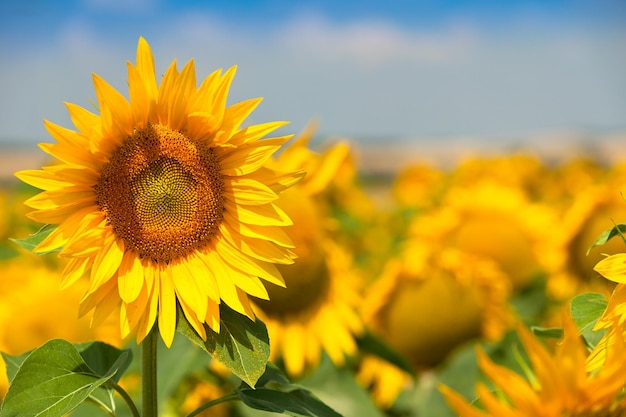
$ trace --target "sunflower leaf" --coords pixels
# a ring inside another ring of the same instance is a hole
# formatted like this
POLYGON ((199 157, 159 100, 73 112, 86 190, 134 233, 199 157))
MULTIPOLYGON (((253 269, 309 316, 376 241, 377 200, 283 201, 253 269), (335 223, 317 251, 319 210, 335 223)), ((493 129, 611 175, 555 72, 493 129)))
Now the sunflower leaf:
MULTIPOLYGON (((44 240, 51 232, 55 230, 57 226, 55 225, 46 224, 34 233, 24 238, 18 239, 13 238, 9 238, 9 240, 28 251, 32 253, 36 246, 44 240)), ((47 252, 37 252, 36 255, 46 255, 44 254, 60 251, 60 248, 55 250, 47 252)))
POLYGON ((291 383, 278 367, 268 362, 264 374, 258 379, 255 389, 243 382, 237 391, 244 404, 253 409, 279 413, 284 413, 292 416, 323 417, 340 417, 338 413, 320 400, 307 389, 299 385, 291 383))
MULTIPOLYGON (((30 415, 35 417, 44 416, 48 417, 59 416, 65 416, 94 394, 96 390, 110 380, 122 369, 128 364, 128 352, 122 350, 114 361, 114 355, 107 356, 106 361, 94 361, 95 356, 93 351, 89 355, 91 364, 102 365, 107 362, 110 366, 100 366, 96 372, 87 364, 79 349, 67 341, 60 339, 54 339, 35 349, 24 358, 20 356, 14 358, 8 368, 8 374, 14 374, 0 411, 0 416, 4 417, 30 415), (13 367, 18 365, 17 372, 13 367)), ((84 352, 90 348, 85 347, 84 352)))
POLYGON ((599 293, 585 293, 577 296, 572 299, 570 309, 572 317, 588 346, 592 349, 598 342, 604 333, 603 331, 594 331, 593 329, 597 321, 606 309, 607 304, 607 300, 605 296, 599 293))
POLYGON ((321 401, 307 390, 299 388, 288 391, 281 391, 263 387, 255 389, 242 389, 238 390, 241 400, 248 406, 255 409, 260 410, 278 413, 284 413, 291 416, 322 417, 341 417, 341 415, 321 401))
POLYGON ((612 238, 619 235, 626 241, 624 237, 626 233, 626 224, 615 224, 612 228, 608 229, 601 233, 591 246, 588 249, 586 254, 589 255, 590 252, 594 247, 604 245, 612 238))
POLYGON ((216 333, 204 323, 207 336, 206 340, 202 339, 186 320, 183 312, 179 309, 177 330, 212 356, 218 360, 237 376, 252 387, 265 371, 270 351, 268 334, 264 323, 258 319, 254 322, 247 317, 236 312, 223 303, 220 306, 220 332, 216 333))

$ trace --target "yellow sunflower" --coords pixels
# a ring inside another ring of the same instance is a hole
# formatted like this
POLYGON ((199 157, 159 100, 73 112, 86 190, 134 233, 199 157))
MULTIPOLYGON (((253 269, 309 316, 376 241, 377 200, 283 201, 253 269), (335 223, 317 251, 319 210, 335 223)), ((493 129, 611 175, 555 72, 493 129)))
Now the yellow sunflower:
POLYGON ((617 238, 611 240, 601 247, 596 247, 587 253, 589 248, 602 232, 612 227, 622 216, 626 209, 626 204, 618 191, 612 186, 608 184, 592 185, 578 189, 575 199, 561 217, 559 222, 555 224, 554 233, 548 235, 545 250, 541 255, 548 274, 548 295, 555 300, 567 300, 580 292, 591 291, 597 291, 609 294, 614 284, 606 280, 598 279, 597 275, 593 270, 594 266, 603 258, 603 253, 617 253, 624 250, 624 242, 617 238))
POLYGON ((139 39, 136 65, 128 63, 129 101, 97 75, 93 77, 99 109, 99 116, 71 103, 67 107, 77 132, 46 121, 46 128, 57 143, 39 145, 59 162, 39 170, 20 171, 16 175, 22 180, 44 191, 25 202, 35 210, 28 215, 37 222, 59 225, 54 231, 35 248, 35 253, 61 249, 59 255, 71 259, 64 272, 63 287, 69 286, 89 271, 90 285, 80 304, 80 315, 93 311, 93 323, 99 322, 121 304, 121 327, 123 336, 135 331, 139 342, 145 337, 158 319, 158 326, 165 344, 171 345, 175 332, 178 302, 188 322, 205 338, 204 322, 216 332, 220 328, 219 305, 221 300, 240 313, 254 317, 247 295, 265 299, 269 297, 261 279, 280 286, 285 285, 275 264, 292 264, 292 244, 280 227, 292 224, 287 215, 274 204, 278 192, 299 180, 300 174, 280 173, 262 166, 289 136, 259 140, 286 122, 274 122, 242 127, 244 120, 262 99, 252 99, 226 106, 227 94, 236 69, 214 71, 197 87, 193 59, 179 72, 174 60, 157 86, 153 56, 147 41, 139 39))
POLYGON ((294 224, 286 229, 287 235, 293 240, 298 260, 292 265, 280 265, 279 268, 287 284, 286 288, 268 286, 270 297, 268 301, 259 300, 255 301, 255 311, 267 326, 271 341, 271 361, 282 357, 287 372, 294 377, 318 365, 323 350, 337 366, 343 363, 346 355, 354 355, 357 350, 355 338, 362 330, 362 321, 356 310, 360 300, 358 291, 359 277, 355 274, 349 253, 329 238, 328 230, 329 218, 324 192, 327 184, 331 181, 345 151, 344 144, 339 144, 322 154, 315 154, 306 148, 312 131, 307 130, 276 160, 276 165, 284 169, 306 168, 307 175, 301 182, 283 193, 277 203, 293 220, 294 224))
MULTIPOLYGON (((120 347, 123 343, 119 336, 117 324, 112 317, 96 328, 91 328, 88 318, 78 318, 75 306, 81 299, 84 292, 88 288, 87 282, 81 281, 74 286, 59 292, 56 278, 58 271, 48 266, 42 261, 35 261, 26 255, 19 256, 0 262, 3 283, 0 287, 0 351, 12 355, 17 355, 33 349, 53 338, 62 338, 75 343, 99 340, 120 347)), ((5 371, 0 370, 0 398, 5 394, 8 384, 5 371)), ((0 368, 5 366, 3 361, 0 357, 0 368)))
POLYGON ((467 186, 488 179, 504 186, 521 189, 530 195, 534 195, 542 190, 543 184, 548 173, 548 169, 538 156, 527 151, 483 156, 473 156, 460 161, 451 173, 449 179, 453 185, 467 186))
POLYGON ((448 403, 459 416, 464 417, 614 417, 626 415, 626 397, 622 396, 626 383, 626 363, 623 359, 626 349, 625 341, 623 336, 615 338, 614 348, 610 351, 602 368, 592 373, 585 371, 587 350, 577 328, 569 316, 564 316, 564 338, 556 345, 556 350, 553 354, 523 325, 518 326, 518 333, 532 365, 532 372, 525 378, 508 368, 494 364, 482 350, 478 350, 478 359, 481 370, 496 388, 496 393, 483 383, 478 383, 476 389, 482 409, 471 404, 459 394, 444 386, 439 387, 448 403))
POLYGON ((508 277, 513 284, 514 289, 520 289, 529 285, 544 270, 539 260, 546 237, 554 223, 554 212, 549 207, 530 201, 524 190, 518 187, 506 186, 490 180, 481 180, 472 185, 450 187, 441 205, 417 217, 411 226, 410 234, 439 247, 452 247, 462 251, 493 260, 508 277))
MULTIPOLYGON (((413 241, 408 243, 400 256, 389 261, 382 275, 367 291, 363 305, 365 322, 370 328, 411 363, 416 372, 426 371, 440 364, 455 348, 472 339, 481 338, 495 340, 502 336, 512 321, 512 313, 507 303, 510 292, 510 285, 505 276, 492 261, 484 259, 449 248, 442 251, 435 251, 423 242, 413 241)), ((378 403, 388 407, 409 381, 406 373, 402 379, 400 373, 389 365, 368 359, 362 364, 359 379, 363 385, 370 387, 378 403)))

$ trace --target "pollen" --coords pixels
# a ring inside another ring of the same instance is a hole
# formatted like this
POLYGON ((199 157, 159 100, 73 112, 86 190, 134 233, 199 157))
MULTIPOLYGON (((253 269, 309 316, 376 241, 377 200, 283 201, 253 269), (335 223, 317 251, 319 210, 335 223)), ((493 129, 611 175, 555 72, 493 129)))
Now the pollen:
POLYGON ((158 124, 136 131, 124 141, 102 168, 100 178, 95 187, 96 201, 116 235, 124 241, 126 249, 136 251, 140 257, 150 259, 157 263, 168 263, 207 246, 216 234, 223 218, 224 204, 224 188, 218 160, 212 148, 203 142, 192 141, 181 133, 158 124))

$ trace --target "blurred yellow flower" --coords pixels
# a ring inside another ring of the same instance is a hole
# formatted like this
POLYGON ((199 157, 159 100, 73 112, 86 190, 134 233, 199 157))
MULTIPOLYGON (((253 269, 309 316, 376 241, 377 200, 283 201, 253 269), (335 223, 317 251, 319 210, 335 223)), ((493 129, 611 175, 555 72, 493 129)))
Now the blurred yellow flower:
POLYGON ((626 363, 623 359, 626 349, 624 336, 616 337, 614 347, 609 353, 603 367, 592 373, 585 371, 587 350, 577 328, 569 316, 564 316, 564 337, 557 345, 553 354, 523 325, 518 326, 518 333, 532 365, 532 373, 525 378, 506 367, 494 364, 482 350, 477 350, 480 369, 496 388, 496 392, 482 382, 477 383, 477 393, 482 409, 470 403, 460 395, 444 385, 439 387, 447 401, 457 414, 462 417, 614 417, 626 415, 626 397, 622 396, 626 383, 626 363))
MULTIPOLYGON (((366 324, 393 348, 408 359, 417 372, 437 366, 457 347, 470 340, 482 337, 492 340, 498 339, 509 327, 513 317, 507 302, 510 294, 510 283, 493 262, 450 248, 434 251, 424 243, 415 241, 409 243, 399 258, 390 260, 379 280, 368 288, 363 305, 366 324)), ((407 383, 407 376, 403 379, 387 375, 388 371, 398 373, 383 367, 365 369, 364 363, 359 379, 367 386, 372 386, 378 402, 390 405, 389 400, 395 398, 407 383)))
POLYGON ((553 227, 553 232, 549 236, 542 257, 548 276, 548 285, 547 290, 550 297, 559 301, 567 300, 580 292, 593 291, 609 294, 613 286, 610 282, 598 278, 593 268, 602 258, 604 253, 617 253, 624 250, 624 242, 619 238, 613 238, 603 246, 594 248, 587 254, 589 248, 600 235, 604 231, 613 227, 615 221, 621 217, 626 210, 626 204, 618 192, 610 183, 601 185, 592 185, 578 190, 575 199, 553 227))
POLYGON ((455 166, 450 175, 450 182, 458 186, 469 186, 487 179, 505 187, 517 188, 532 196, 540 192, 548 170, 546 166, 538 156, 526 150, 526 152, 513 152, 505 154, 487 155, 477 155, 469 156, 462 160, 455 166))
POLYGON ((543 244, 555 221, 553 212, 550 208, 530 201, 521 188, 505 186, 486 179, 471 185, 450 188, 440 206, 416 217, 411 226, 411 236, 424 239, 431 244, 441 248, 450 247, 493 260, 509 278, 515 289, 523 288, 530 284, 543 270, 538 258, 543 244))
POLYGON ((440 194, 444 191, 445 186, 448 182, 448 178, 443 171, 427 164, 420 164, 414 163, 400 171, 395 177, 392 185, 393 193, 395 199, 402 208, 417 208, 430 207, 440 198, 440 194))
MULTIPOLYGON (((98 340, 121 348, 122 341, 119 337, 118 322, 110 319, 97 328, 91 328, 88 318, 78 318, 76 308, 88 286, 86 282, 80 282, 70 288, 59 291, 58 272, 42 263, 25 255, 0 262, 3 284, 0 288, 0 351, 14 356, 33 349, 54 338, 62 338, 74 343, 98 340)), ((7 386, 6 374, 3 370, 0 374, 0 398, 6 392, 7 386)), ((0 359, 3 367, 5 363, 0 359)))
POLYGON ((46 122, 46 127, 57 143, 40 145, 42 149, 59 160, 58 164, 15 174, 22 180, 44 191, 25 203, 36 210, 29 214, 34 221, 59 225, 34 251, 43 252, 63 247, 59 255, 71 259, 64 273, 63 287, 71 286, 90 269, 90 286, 80 304, 80 315, 93 311, 94 322, 99 322, 121 304, 121 328, 123 336, 135 331, 140 342, 157 322, 165 345, 171 345, 175 332, 178 304, 193 328, 205 338, 204 322, 216 332, 220 328, 219 305, 222 300, 238 312, 254 317, 247 295, 263 298, 269 297, 260 278, 277 285, 285 285, 274 264, 292 264, 291 244, 281 228, 292 222, 274 203, 278 192, 297 181, 301 175, 276 172, 262 166, 289 137, 259 139, 287 123, 277 122, 241 127, 243 121, 262 100, 254 98, 226 107, 228 90, 235 73, 234 67, 225 72, 215 71, 197 87, 193 59, 179 73, 174 60, 158 86, 152 52, 148 44, 142 37, 138 44, 136 65, 128 63, 129 101, 97 75, 93 75, 100 115, 95 114, 73 104, 66 104, 77 132, 46 122))
POLYGON ((286 288, 268 286, 269 301, 255 301, 255 311, 267 326, 271 342, 271 361, 282 357, 287 372, 293 376, 297 376, 317 365, 324 350, 337 366, 343 363, 346 355, 354 355, 357 349, 354 337, 362 331, 362 322, 357 313, 360 297, 358 292, 359 280, 353 269, 350 255, 330 239, 328 233, 329 222, 328 206, 324 193, 329 182, 334 180, 337 169, 345 152, 341 143, 322 154, 315 154, 306 147, 312 130, 306 130, 303 134, 281 154, 275 165, 284 170, 306 169, 307 174, 301 182, 283 193, 277 203, 293 220, 293 225, 284 229, 295 244, 294 251, 298 257, 293 265, 278 266, 286 282, 286 288))

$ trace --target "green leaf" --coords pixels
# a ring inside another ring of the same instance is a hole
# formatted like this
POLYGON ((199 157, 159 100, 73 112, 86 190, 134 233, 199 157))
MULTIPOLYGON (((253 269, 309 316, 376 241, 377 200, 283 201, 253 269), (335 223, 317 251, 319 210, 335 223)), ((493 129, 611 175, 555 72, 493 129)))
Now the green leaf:
POLYGON ((340 415, 330 407, 321 401, 307 389, 298 385, 292 384, 284 374, 274 364, 268 363, 264 373, 258 380, 256 388, 252 388, 243 382, 237 390, 240 398, 248 407, 259 410, 276 413, 285 413, 294 416, 320 416, 336 417, 340 415))
POLYGON ((21 365, 26 358, 31 352, 27 352, 20 355, 15 356, 4 353, 1 353, 6 365, 6 371, 9 382, 11 382, 18 370, 21 365))
POLYGON ((205 324, 205 329, 207 336, 206 342, 202 339, 186 320, 181 310, 179 308, 177 330, 219 361, 250 386, 254 386, 265 371, 270 351, 267 330, 263 322, 259 320, 253 321, 247 317, 236 312, 223 303, 220 306, 220 333, 216 333, 205 324))
POLYGON ((286 392, 262 387, 254 390, 250 389, 239 390, 240 397, 245 404, 254 409, 279 413, 285 413, 292 416, 321 417, 341 417, 341 415, 312 395, 309 391, 302 389, 296 389, 286 392))
POLYGON ((588 249, 586 254, 589 255, 590 252, 594 247, 603 245, 607 243, 610 239, 618 235, 624 237, 623 235, 626 233, 626 224, 615 224, 614 227, 604 231, 600 235, 592 245, 588 249))
POLYGON ((544 338, 555 338, 559 339, 563 337, 563 328, 546 328, 538 326, 531 326, 531 330, 536 336, 544 338))
POLYGON ((0 417, 20 416, 47 417, 64 416, 72 411, 88 398, 99 387, 115 376, 118 371, 128 362, 128 352, 122 352, 118 358, 103 375, 99 375, 86 364, 77 347, 66 341, 61 339, 54 339, 34 350, 24 359, 15 374, 0 410, 0 417))
MULTIPOLYGON (((312 392, 316 397, 342 415, 351 416, 384 417, 386 414, 375 405, 370 394, 367 389, 357 382, 354 370, 350 367, 336 367, 327 354, 323 354, 320 363, 313 373, 298 381, 298 386, 306 389, 312 392)), ((425 414, 432 417, 435 414, 425 414)))
POLYGON ((405 358, 379 338, 370 332, 366 330, 357 340, 357 346, 361 352, 374 355, 392 364, 401 369, 409 374, 413 374, 414 370, 405 358))
MULTIPOLYGON (((18 239, 10 238, 10 240, 28 251, 32 252, 38 244, 44 240, 51 232, 55 230, 57 226, 48 224, 43 226, 36 232, 22 239, 18 239)), ((46 252, 37 252, 38 255, 44 255, 48 253, 56 252, 60 250, 60 248, 52 251, 46 252)))
POLYGON ((131 349, 120 350, 103 342, 96 341, 74 345, 80 354, 87 366, 97 375, 104 376, 119 360, 123 356, 125 361, 121 362, 116 372, 111 379, 117 382, 121 376, 131 363, 133 355, 131 349))
POLYGON ((593 328, 598 320, 605 310, 607 305, 607 300, 605 296, 599 293, 585 293, 577 296, 572 299, 570 309, 571 315, 581 334, 591 349, 599 342, 605 331, 593 331, 593 328))

